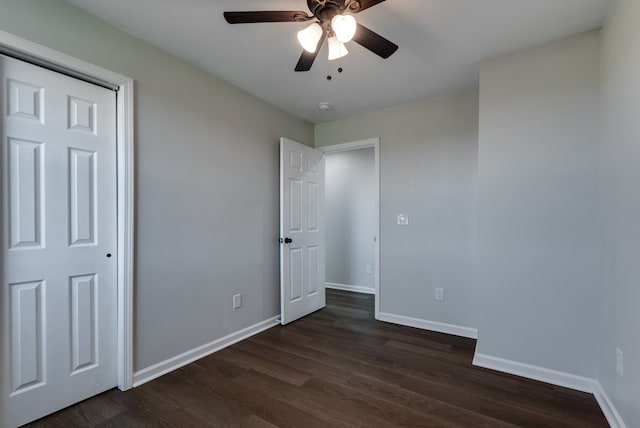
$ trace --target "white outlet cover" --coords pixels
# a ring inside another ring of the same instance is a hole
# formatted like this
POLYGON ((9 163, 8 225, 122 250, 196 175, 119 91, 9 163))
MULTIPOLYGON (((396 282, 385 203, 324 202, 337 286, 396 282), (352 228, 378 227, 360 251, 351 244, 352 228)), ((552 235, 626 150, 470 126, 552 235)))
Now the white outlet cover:
POLYGON ((407 214, 398 214, 397 217, 397 224, 403 226, 408 226, 409 224, 409 219, 407 214))
POLYGON ((365 273, 367 274, 371 274, 372 272, 372 266, 370 265, 366 265, 365 268, 365 273))

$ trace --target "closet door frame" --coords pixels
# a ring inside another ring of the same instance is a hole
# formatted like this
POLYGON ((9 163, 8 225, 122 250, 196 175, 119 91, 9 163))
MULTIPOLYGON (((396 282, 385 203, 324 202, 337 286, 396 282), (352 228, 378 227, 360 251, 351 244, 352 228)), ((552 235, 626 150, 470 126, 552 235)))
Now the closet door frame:
POLYGON ((117 152, 117 235, 118 239, 117 276, 117 344, 118 350, 117 373, 118 388, 123 391, 133 388, 133 294, 134 250, 134 96, 134 81, 130 78, 6 32, 0 30, 0 53, 117 91, 116 114, 117 134, 116 138, 117 152))

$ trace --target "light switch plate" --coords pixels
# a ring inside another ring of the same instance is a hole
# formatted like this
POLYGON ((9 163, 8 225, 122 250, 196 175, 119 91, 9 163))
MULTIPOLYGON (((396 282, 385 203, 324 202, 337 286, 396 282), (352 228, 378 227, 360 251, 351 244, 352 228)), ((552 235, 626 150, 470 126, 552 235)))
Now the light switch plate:
POLYGON ((397 219, 397 224, 401 226, 408 226, 409 224, 409 219, 407 214, 398 214, 397 219))
POLYGON ((233 296, 233 309, 239 309, 242 305, 242 295, 241 293, 233 296))
POLYGON ((617 348, 616 349, 616 370, 619 376, 623 376, 624 374, 624 366, 623 353, 621 349, 617 348))

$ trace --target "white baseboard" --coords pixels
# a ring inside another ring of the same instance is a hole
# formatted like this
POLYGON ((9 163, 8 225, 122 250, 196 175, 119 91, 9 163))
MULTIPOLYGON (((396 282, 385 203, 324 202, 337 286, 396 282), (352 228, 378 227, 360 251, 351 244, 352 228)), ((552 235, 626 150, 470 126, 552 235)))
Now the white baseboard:
POLYGON ((279 315, 246 328, 213 341, 151 366, 134 373, 133 386, 136 387, 202 358, 252 336, 275 326, 279 324, 279 315))
POLYGON ((324 284, 326 288, 346 291, 367 294, 375 294, 375 289, 361 286, 348 285, 335 283, 330 283, 328 282, 324 284))
POLYGON ((500 358, 487 355, 475 352, 473 361, 473 365, 531 379, 575 390, 589 393, 593 393, 595 380, 593 379, 567 373, 500 358))
POLYGON ((443 323, 414 318, 389 313, 379 312, 377 319, 382 321, 432 331, 459 336, 473 339, 477 339, 477 329, 466 327, 443 323))
POLYGON ((473 365, 498 371, 543 382, 579 391, 593 394, 604 414, 609 424, 613 428, 626 428, 624 421, 601 385, 597 380, 567 373, 491 356, 485 354, 475 353, 473 361, 473 365))
POLYGON ((595 381, 593 393, 609 424, 613 428, 627 428, 627 426, 624 422, 621 416, 600 383, 601 382, 595 381))

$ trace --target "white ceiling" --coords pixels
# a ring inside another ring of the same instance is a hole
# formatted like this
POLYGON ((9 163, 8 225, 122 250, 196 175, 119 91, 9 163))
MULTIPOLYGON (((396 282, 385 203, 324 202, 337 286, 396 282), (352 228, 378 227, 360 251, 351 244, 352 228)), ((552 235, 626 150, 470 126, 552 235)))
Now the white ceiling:
POLYGON ((323 48, 310 72, 296 73, 294 67, 301 53, 295 34, 309 23, 269 23, 228 25, 221 14, 225 11, 264 10, 308 10, 304 0, 66 0, 71 3, 130 33, 135 35, 299 117, 318 123, 372 110, 444 94, 478 84, 479 64, 484 58, 542 44, 570 35, 601 27, 614 0, 388 0, 355 16, 358 21, 399 45, 399 50, 386 61, 351 41, 347 46, 350 54, 342 60, 343 74, 337 74, 338 61, 329 62, 323 48), (318 108, 319 102, 330 102, 334 108, 326 113, 318 108), (326 75, 333 74, 333 80, 327 82, 326 75))

